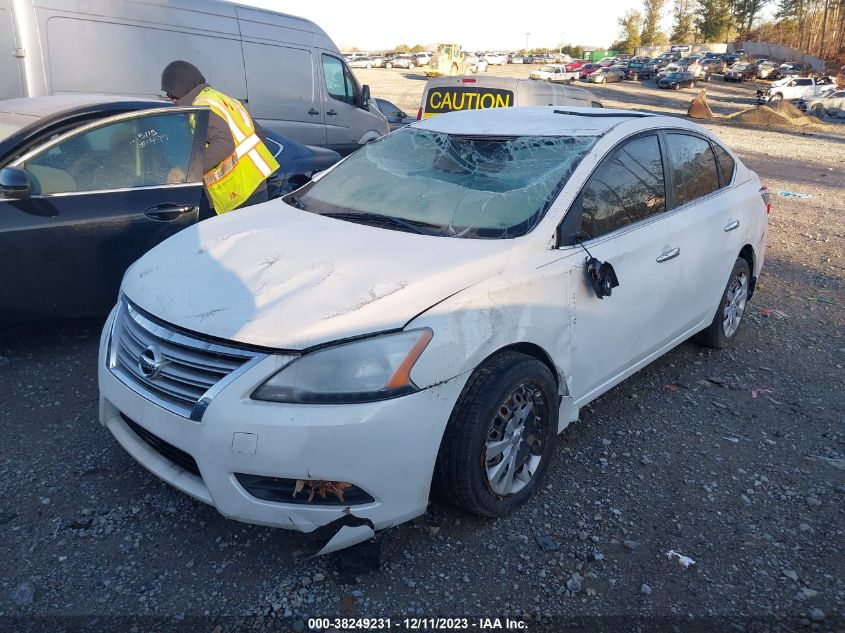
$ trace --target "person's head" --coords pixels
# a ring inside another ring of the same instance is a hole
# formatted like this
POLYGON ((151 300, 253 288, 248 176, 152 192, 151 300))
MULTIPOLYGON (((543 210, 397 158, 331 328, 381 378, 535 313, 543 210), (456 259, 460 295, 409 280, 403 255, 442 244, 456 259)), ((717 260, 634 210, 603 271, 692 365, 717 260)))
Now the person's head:
POLYGON ((175 102, 186 95, 199 85, 206 82, 204 77, 197 67, 190 63, 185 61, 178 60, 170 63, 166 66, 162 73, 161 80, 161 89, 169 99, 175 102))

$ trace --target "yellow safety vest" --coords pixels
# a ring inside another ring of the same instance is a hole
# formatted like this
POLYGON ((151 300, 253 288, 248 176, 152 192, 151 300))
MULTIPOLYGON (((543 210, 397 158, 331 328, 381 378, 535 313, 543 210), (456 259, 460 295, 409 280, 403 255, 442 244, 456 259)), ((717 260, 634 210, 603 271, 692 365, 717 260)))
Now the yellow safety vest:
POLYGON ((236 149, 219 164, 205 173, 203 177, 206 189, 217 214, 222 214, 235 209, 245 202, 266 179, 280 166, 256 133, 254 124, 250 116, 241 103, 210 87, 205 87, 194 100, 193 105, 205 105, 226 121, 232 134, 236 149))

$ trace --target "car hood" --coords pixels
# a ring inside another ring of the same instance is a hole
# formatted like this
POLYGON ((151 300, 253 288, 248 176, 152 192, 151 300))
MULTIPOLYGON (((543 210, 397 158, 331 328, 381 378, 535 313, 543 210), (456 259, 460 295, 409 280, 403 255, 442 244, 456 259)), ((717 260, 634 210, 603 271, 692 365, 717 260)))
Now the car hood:
POLYGON ((329 342, 399 328, 436 303, 501 271, 514 244, 512 240, 479 240, 418 235, 333 219, 292 208, 279 199, 201 222, 178 233, 148 252, 127 271, 121 289, 128 299, 152 315, 174 325, 203 335, 268 348, 298 350, 329 342))

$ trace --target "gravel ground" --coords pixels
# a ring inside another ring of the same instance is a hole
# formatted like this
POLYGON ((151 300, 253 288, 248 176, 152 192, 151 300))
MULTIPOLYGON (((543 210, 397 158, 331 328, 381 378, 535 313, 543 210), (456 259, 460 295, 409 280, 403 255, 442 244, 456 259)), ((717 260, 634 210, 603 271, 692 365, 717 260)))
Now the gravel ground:
MULTIPOLYGON (((811 195, 807 199, 774 197, 767 264, 734 349, 713 352, 687 342, 595 401, 561 439, 542 494, 510 516, 493 522, 466 515, 434 497, 428 515, 379 535, 379 544, 316 559, 294 560, 291 554, 302 538, 289 532, 235 523, 165 485, 134 462, 97 423, 96 353, 100 323, 69 323, 0 342, 0 560, 0 630, 187 630, 224 631, 239 628, 305 630, 308 616, 393 617, 432 616, 514 616, 534 630, 561 630, 570 624, 584 630, 630 630, 636 619, 643 630, 842 630, 845 625, 845 434, 844 430, 845 294, 845 125, 814 132, 755 130, 715 123, 711 126, 771 188, 811 195), (670 551, 692 558, 696 563, 686 569, 670 551)), ((360 71, 377 94, 415 112, 423 83, 404 71, 360 71)), ((628 83, 600 88, 604 100, 682 112, 686 104, 647 87, 628 83)), ((723 114, 741 107, 752 87, 731 86, 720 105, 723 114)))

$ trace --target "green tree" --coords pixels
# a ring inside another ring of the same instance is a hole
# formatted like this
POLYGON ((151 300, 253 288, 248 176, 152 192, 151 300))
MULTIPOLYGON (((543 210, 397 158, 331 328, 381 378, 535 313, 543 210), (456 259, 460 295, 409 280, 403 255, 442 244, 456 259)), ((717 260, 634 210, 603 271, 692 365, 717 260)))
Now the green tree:
POLYGON ((403 53, 407 53, 410 51, 409 47, 405 44, 400 44, 393 48, 394 52, 403 53))
POLYGON ((670 37, 671 41, 679 43, 690 42, 695 38, 695 0, 675 0, 673 11, 673 30, 670 37))
POLYGON ((698 0, 698 5, 695 11, 695 24, 703 42, 717 42, 722 41, 726 38, 730 15, 730 8, 727 0, 698 0))
POLYGON ((424 46, 420 44, 417 44, 410 48, 409 52, 421 52, 426 50, 424 46))
POLYGON ((666 35, 659 32, 659 26, 666 0, 644 0, 644 10, 642 16, 642 21, 641 44, 645 46, 666 43, 658 41, 661 39, 658 35, 662 35, 665 41, 666 35))
POLYGON ((643 18, 642 14, 638 11, 634 10, 628 10, 622 17, 618 19, 618 23, 621 28, 620 36, 620 40, 612 44, 611 48, 626 54, 634 54, 641 41, 640 33, 642 28, 643 18))
POLYGON ((734 19, 734 24, 736 25, 740 39, 746 39, 752 28, 754 22, 763 7, 767 2, 767 0, 736 0, 734 4, 734 9, 733 13, 734 19))

